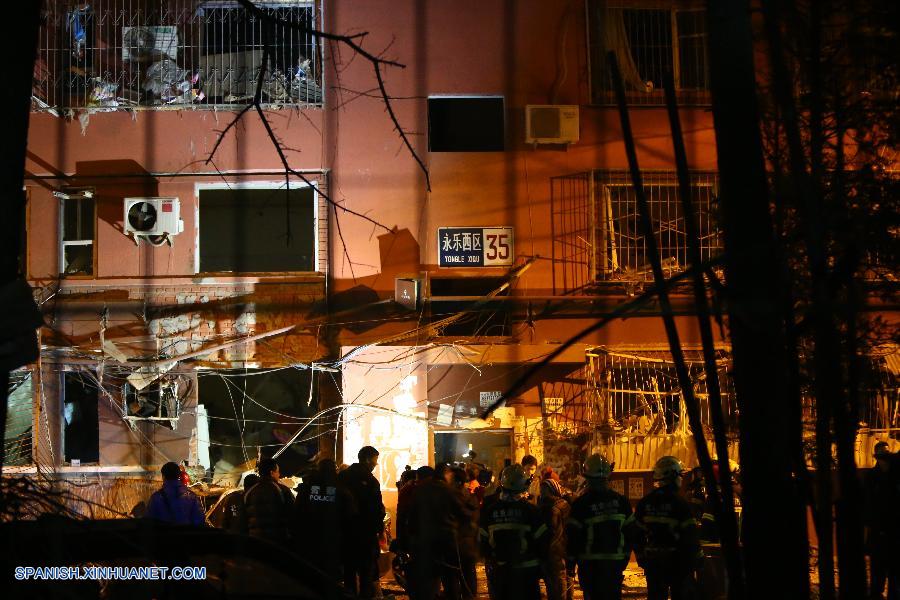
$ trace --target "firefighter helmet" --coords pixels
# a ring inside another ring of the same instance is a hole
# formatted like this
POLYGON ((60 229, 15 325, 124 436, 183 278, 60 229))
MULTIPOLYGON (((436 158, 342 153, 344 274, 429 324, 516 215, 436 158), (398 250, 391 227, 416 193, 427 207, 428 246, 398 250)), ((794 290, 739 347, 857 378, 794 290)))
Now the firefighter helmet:
POLYGON ((514 493, 520 493, 525 491, 529 488, 530 481, 522 466, 518 464, 513 464, 503 469, 500 478, 500 486, 506 491, 514 493))
POLYGON ((653 474, 653 479, 664 484, 674 483, 682 475, 683 467, 680 461, 675 456, 664 456, 657 461, 654 467, 653 474))
POLYGON ((604 457, 598 454, 593 454, 585 461, 583 474, 585 478, 592 479, 608 479, 614 468, 614 464, 609 461, 604 457))

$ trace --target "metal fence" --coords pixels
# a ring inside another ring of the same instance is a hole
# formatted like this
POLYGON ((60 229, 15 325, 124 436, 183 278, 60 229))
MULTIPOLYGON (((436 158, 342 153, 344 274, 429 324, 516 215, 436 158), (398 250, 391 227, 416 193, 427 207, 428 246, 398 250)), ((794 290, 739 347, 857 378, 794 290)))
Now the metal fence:
POLYGON ((254 95, 265 46, 270 48, 270 59, 262 87, 262 101, 269 106, 322 104, 322 62, 319 42, 309 31, 320 28, 319 2, 308 0, 268 0, 256 3, 272 20, 260 18, 231 0, 100 0, 89 3, 66 0, 49 0, 45 7, 33 85, 33 109, 38 110, 110 110, 152 108, 219 108, 246 104, 254 95))
MULTIPOLYGON (((632 285, 652 281, 650 262, 640 225, 636 197, 627 171, 593 171, 584 173, 551 178, 551 207, 553 231, 553 249, 554 293, 569 293, 604 282, 622 282, 632 285)), ((644 189, 664 270, 667 275, 684 269, 689 263, 687 252, 687 238, 681 201, 674 172, 664 171, 643 171, 644 189)), ((701 259, 706 260, 722 253, 723 243, 716 212, 718 178, 715 173, 691 172, 692 203, 698 228, 701 259)))
POLYGON ((670 0, 666 2, 609 2, 602 0, 588 0, 588 35, 590 55, 592 100, 597 104, 614 104, 615 100, 611 74, 607 64, 607 55, 611 50, 616 54, 629 104, 664 105, 663 78, 666 72, 672 72, 680 104, 706 105, 710 103, 707 51, 708 41, 705 9, 698 3, 670 0))

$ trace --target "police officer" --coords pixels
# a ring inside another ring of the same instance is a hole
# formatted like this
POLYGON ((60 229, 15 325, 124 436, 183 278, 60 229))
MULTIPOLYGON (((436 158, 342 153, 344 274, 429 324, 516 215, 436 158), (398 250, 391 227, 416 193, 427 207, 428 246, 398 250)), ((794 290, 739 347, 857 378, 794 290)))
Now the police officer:
POLYGON ((302 483, 298 485, 295 503, 295 527, 294 538, 299 544, 298 553, 308 561, 338 581, 342 578, 342 561, 346 548, 347 526, 355 518, 355 507, 353 499, 348 490, 338 483, 336 465, 333 460, 325 459, 320 461, 317 468, 304 478, 302 483))
POLYGON ((493 600, 538 600, 540 596, 539 579, 540 573, 539 564, 543 553, 541 547, 548 529, 543 523, 538 508, 524 499, 530 482, 521 465, 510 465, 501 472, 499 498, 482 508, 479 533, 488 581, 490 595, 493 600))
POLYGON ((653 476, 657 487, 638 502, 635 512, 626 520, 626 534, 634 543, 639 565, 644 569, 647 581, 648 600, 666 600, 671 592, 671 600, 680 600, 690 596, 694 589, 693 572, 701 565, 702 557, 698 537, 698 523, 692 514, 690 505, 679 493, 681 485, 683 468, 679 460, 671 455, 659 459, 654 467, 653 476))
POLYGON ((601 455, 593 454, 584 464, 583 475, 587 485, 586 491, 573 502, 571 516, 569 520, 569 553, 576 558, 579 581, 586 600, 611 599, 621 599, 623 574, 631 552, 631 546, 627 542, 622 529, 624 523, 632 514, 631 506, 625 497, 610 488, 607 483, 615 465, 601 455))

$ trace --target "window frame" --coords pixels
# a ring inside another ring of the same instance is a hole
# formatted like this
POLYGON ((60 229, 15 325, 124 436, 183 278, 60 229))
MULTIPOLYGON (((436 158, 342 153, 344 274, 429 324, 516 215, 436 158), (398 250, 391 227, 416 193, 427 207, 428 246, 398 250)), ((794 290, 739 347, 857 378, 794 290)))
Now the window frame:
POLYGON ((93 189, 80 189, 64 191, 62 192, 71 196, 81 195, 77 198, 69 197, 70 198, 58 197, 57 205, 58 215, 58 232, 57 236, 58 250, 58 262, 57 269, 59 277, 74 279, 97 279, 97 264, 98 260, 97 245, 97 229, 98 223, 97 198, 93 189), (65 205, 66 201, 81 202, 90 202, 92 206, 93 233, 91 240, 65 240, 65 205), (65 253, 67 246, 86 246, 91 245, 91 273, 65 273, 66 262, 65 253), (87 192, 91 193, 90 197, 83 195, 87 192))
POLYGON ((426 145, 428 153, 447 154, 459 154, 463 153, 470 154, 500 153, 509 151, 508 105, 506 95, 502 93, 487 93, 483 94, 429 94, 426 98, 426 124, 427 134, 426 145), (432 100, 467 100, 478 99, 484 100, 489 99, 501 100, 503 122, 502 127, 503 133, 502 148, 498 150, 433 150, 431 145, 432 143, 431 126, 431 113, 430 104, 432 100))
MULTIPOLYGON (((680 41, 677 12, 705 11, 703 5, 697 2, 673 0, 664 0, 642 4, 633 0, 621 0, 617 3, 606 0, 585 0, 585 23, 587 42, 588 81, 589 89, 589 104, 593 106, 615 106, 614 90, 598 86, 601 76, 594 74, 596 68, 607 69, 594 64, 594 46, 602 46, 602 40, 594 41, 599 35, 599 28, 593 27, 594 21, 591 15, 592 10, 615 8, 623 10, 648 10, 667 11, 669 15, 669 29, 671 33, 671 63, 676 95, 681 106, 711 106, 709 83, 708 79, 706 88, 681 88, 680 83, 680 41)), ((631 106, 665 106, 664 90, 660 88, 646 93, 644 98, 635 95, 640 93, 626 89, 626 103, 631 106)), ((706 59, 707 72, 709 67, 708 53, 706 59)))
POLYGON ((324 275, 327 269, 320 254, 323 244, 327 247, 327 239, 319 239, 323 237, 321 226, 323 216, 321 211, 322 196, 320 192, 321 182, 316 179, 311 179, 311 185, 303 182, 289 184, 291 189, 312 188, 313 192, 314 270, 307 271, 202 271, 200 264, 200 230, 202 226, 200 219, 200 193, 204 190, 234 190, 245 189, 252 190, 283 189, 288 185, 283 181, 265 181, 232 183, 224 182, 196 183, 194 187, 194 224, 193 273, 200 276, 234 277, 261 275, 278 275, 285 276, 308 275, 324 275))

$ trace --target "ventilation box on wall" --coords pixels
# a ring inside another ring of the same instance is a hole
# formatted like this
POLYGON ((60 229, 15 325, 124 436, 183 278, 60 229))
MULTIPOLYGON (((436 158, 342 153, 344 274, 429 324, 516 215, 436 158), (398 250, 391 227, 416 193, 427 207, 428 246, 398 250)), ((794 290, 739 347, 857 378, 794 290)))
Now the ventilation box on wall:
POLYGON ((526 129, 525 142, 532 144, 570 144, 579 141, 579 109, 577 105, 527 105, 525 110, 526 116, 526 129))

